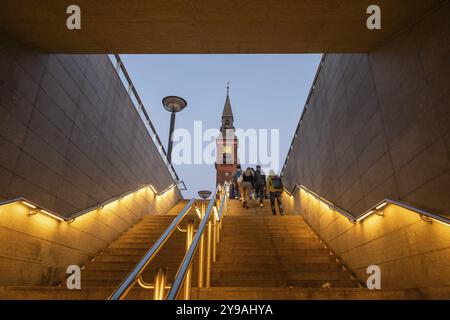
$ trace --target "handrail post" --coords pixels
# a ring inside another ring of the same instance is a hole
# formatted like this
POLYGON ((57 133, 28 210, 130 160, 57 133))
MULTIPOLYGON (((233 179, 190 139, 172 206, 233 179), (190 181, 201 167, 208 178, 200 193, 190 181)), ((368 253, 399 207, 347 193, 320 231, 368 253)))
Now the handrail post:
MULTIPOLYGON (((178 270, 173 283, 167 296, 167 300, 175 300, 178 296, 181 288, 183 284, 186 279, 186 275, 187 271, 191 265, 195 255, 198 251, 201 240, 206 230, 207 225, 211 220, 214 203, 214 198, 218 191, 217 187, 210 201, 198 228, 197 232, 196 232, 189 249, 186 253, 180 266, 178 270)), ((202 277, 204 273, 199 273, 199 276, 202 277)), ((202 268, 201 264, 198 268, 202 268)), ((202 284, 203 286, 203 279, 202 284)))
POLYGON ((154 297, 153 295, 154 300, 163 300, 164 298, 166 285, 167 279, 167 268, 163 268, 161 267, 157 269, 155 276, 155 280, 154 297))
POLYGON ((203 283, 204 267, 204 235, 202 234, 200 239, 199 248, 199 258, 198 277, 198 288, 199 288, 203 287, 203 283))
POLYGON ((207 243, 206 262, 206 288, 210 288, 211 278, 211 259, 212 239, 212 221, 213 217, 211 217, 208 222, 207 239, 207 243))
POLYGON ((214 218, 213 226, 213 230, 212 243, 213 243, 212 250, 212 261, 215 262, 216 262, 217 258, 217 252, 216 254, 217 248, 217 242, 218 244, 217 237, 218 225, 218 221, 214 218))
MULTIPOLYGON (((202 234, 200 238, 199 249, 199 258, 198 277, 198 288, 204 287, 203 286, 204 264, 204 235, 202 234)), ((206 204, 204 200, 202 203, 202 211, 201 220, 204 217, 206 209, 206 204)))
MULTIPOLYGON (((184 300, 190 300, 192 281, 192 266, 190 266, 187 272, 185 281, 184 286, 184 300)), ((186 238, 186 252, 188 251, 192 243, 192 242, 194 235, 194 220, 188 220, 186 238)))

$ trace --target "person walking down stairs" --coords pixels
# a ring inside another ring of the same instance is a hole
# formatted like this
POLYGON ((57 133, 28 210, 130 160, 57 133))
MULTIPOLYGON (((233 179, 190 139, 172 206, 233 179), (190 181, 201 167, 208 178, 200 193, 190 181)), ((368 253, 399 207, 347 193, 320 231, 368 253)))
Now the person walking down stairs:
POLYGON ((241 176, 242 180, 241 185, 241 195, 243 202, 243 207, 247 209, 249 208, 248 203, 250 195, 251 192, 254 186, 254 174, 252 169, 251 168, 247 168, 243 174, 241 176))
POLYGON ((282 203, 281 199, 282 197, 283 188, 283 184, 280 176, 276 175, 274 170, 272 168, 269 172, 269 175, 267 179, 267 187, 269 194, 270 202, 273 216, 274 215, 276 215, 276 210, 275 203, 275 199, 278 205, 280 215, 284 215, 285 213, 282 203))

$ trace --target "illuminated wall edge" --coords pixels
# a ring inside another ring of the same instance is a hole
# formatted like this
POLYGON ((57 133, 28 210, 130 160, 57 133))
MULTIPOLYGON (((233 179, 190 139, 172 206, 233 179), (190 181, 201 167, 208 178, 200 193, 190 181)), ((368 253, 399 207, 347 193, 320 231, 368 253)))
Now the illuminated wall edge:
POLYGON ((68 223, 72 222, 77 218, 95 210, 100 209, 109 204, 119 201, 123 198, 129 195, 139 192, 148 188, 158 197, 162 196, 173 188, 178 185, 174 183, 168 187, 163 190, 158 192, 151 184, 141 186, 137 188, 127 192, 108 200, 101 203, 95 206, 88 208, 76 213, 69 217, 65 217, 58 213, 52 211, 34 202, 23 197, 19 197, 12 199, 0 202, 0 207, 3 206, 16 203, 17 204, 21 204, 31 210, 29 215, 42 214, 49 216, 59 221, 68 223))
POLYGON ((373 214, 382 214, 382 209, 389 205, 395 205, 416 213, 425 221, 428 222, 435 221, 443 224, 450 227, 450 219, 447 218, 440 215, 434 214, 414 206, 410 204, 390 199, 385 199, 377 203, 357 216, 353 215, 347 211, 337 206, 310 190, 306 187, 302 185, 295 185, 292 192, 285 188, 284 190, 290 197, 294 197, 294 193, 297 189, 304 191, 312 196, 317 200, 320 201, 326 205, 332 210, 337 212, 346 217, 349 221, 351 223, 361 222, 365 219, 373 214))

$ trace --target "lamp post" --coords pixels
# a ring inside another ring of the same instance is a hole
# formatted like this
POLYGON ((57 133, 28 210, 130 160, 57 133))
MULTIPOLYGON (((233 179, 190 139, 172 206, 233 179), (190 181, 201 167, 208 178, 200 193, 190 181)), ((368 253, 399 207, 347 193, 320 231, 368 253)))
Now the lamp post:
POLYGON ((162 103, 164 107, 167 111, 171 112, 171 118, 169 132, 168 148, 167 157, 170 164, 171 162, 171 155, 172 151, 173 143, 172 135, 174 130, 175 124, 175 117, 176 113, 182 110, 187 106, 187 102, 183 98, 176 96, 168 96, 164 98, 163 97, 162 103))

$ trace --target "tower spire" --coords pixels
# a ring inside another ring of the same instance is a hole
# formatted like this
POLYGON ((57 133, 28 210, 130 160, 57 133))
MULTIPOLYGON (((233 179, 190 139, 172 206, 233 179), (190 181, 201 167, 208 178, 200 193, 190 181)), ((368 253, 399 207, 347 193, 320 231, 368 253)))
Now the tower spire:
POLYGON ((222 114, 222 119, 221 132, 224 132, 223 133, 228 129, 233 129, 234 131, 234 125, 233 127, 234 119, 233 114, 231 106, 229 94, 230 88, 230 81, 228 81, 227 84, 227 94, 222 114))

